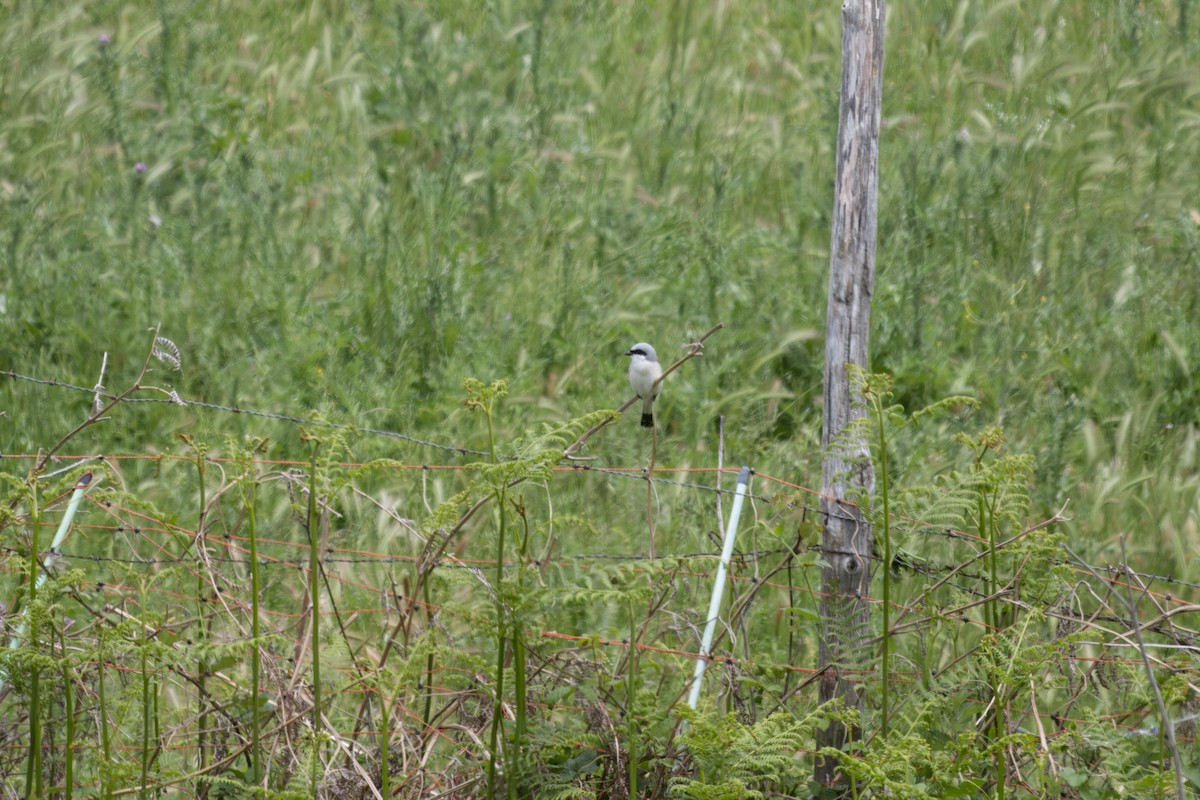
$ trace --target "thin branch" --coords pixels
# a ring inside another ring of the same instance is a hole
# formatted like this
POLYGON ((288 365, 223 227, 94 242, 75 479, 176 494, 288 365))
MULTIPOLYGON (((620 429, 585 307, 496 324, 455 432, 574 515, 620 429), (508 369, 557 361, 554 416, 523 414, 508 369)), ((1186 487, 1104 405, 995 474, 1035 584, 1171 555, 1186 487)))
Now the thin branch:
MULTIPOLYGON (((1128 597, 1116 593, 1123 601, 1129 613, 1138 647, 1160 718, 1165 745, 1171 753, 1175 775, 1177 798, 1186 798, 1183 768, 1179 753, 1174 727, 1168 713, 1146 648, 1141 626, 1138 621, 1136 605, 1132 596, 1132 586, 1126 583, 1128 597)), ((1126 575, 1130 572, 1127 559, 1124 534, 1119 539, 1122 557, 1122 567, 1126 575)), ((1098 574, 1072 551, 1070 547, 1064 544, 1064 549, 1098 579, 1103 580, 1098 574)))
MULTIPOLYGON (((718 323, 695 341, 685 345, 687 352, 662 373, 652 386, 659 386, 665 378, 689 360, 702 355, 704 342, 715 333, 725 327, 725 323, 718 323)), ((584 433, 574 442, 564 450, 563 459, 580 460, 576 453, 589 439, 601 430, 614 422, 616 418, 612 417, 601 421, 584 433)), ((639 399, 636 395, 627 400, 617 409, 617 413, 622 413, 639 399)))
MULTIPOLYGON (((142 383, 149 370, 151 361, 157 357, 159 336, 161 323, 153 329, 151 346, 145 358, 137 379, 125 390, 99 409, 93 408, 92 412, 86 419, 43 454, 31 471, 31 476, 35 477, 41 473, 54 455, 64 446, 82 431, 102 420, 108 412, 124 400, 144 387, 142 383)), ((98 387, 96 398, 100 396, 98 387)), ((101 377, 103 379, 103 367, 101 377)))

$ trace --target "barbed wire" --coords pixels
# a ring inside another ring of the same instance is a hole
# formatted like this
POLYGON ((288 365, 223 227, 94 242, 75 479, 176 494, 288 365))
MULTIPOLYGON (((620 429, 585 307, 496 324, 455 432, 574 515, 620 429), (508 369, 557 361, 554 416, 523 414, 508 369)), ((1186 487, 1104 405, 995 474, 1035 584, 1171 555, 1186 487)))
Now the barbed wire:
MULTIPOLYGON (((196 564, 195 555, 166 558, 158 557, 118 556, 59 551, 51 554, 55 560, 108 563, 149 568, 196 564)), ((915 575, 935 576, 950 573, 984 585, 991 579, 987 575, 963 570, 959 564, 940 564, 923 561, 919 563, 902 565, 898 570, 915 575)), ((320 565, 412 565, 421 561, 419 556, 381 555, 342 557, 324 555, 319 559, 320 565)), ((583 562, 611 560, 631 564, 646 563, 649 557, 639 554, 573 554, 564 557, 583 562)), ((770 556, 795 554, 791 549, 779 548, 771 550, 736 553, 733 564, 743 569, 752 569, 755 561, 770 556)), ((307 571, 310 565, 307 558, 293 560, 259 556, 259 567, 307 571)), ((439 569, 475 571, 485 567, 494 568, 495 562, 477 562, 445 559, 432 564, 439 569)), ((531 559, 527 562, 505 561, 503 567, 510 571, 523 565, 538 568, 548 566, 572 566, 560 560, 531 559)), ((205 560, 214 563, 242 566, 249 565, 249 558, 222 556, 210 552, 205 555, 205 560)), ((699 552, 674 555, 668 560, 689 561, 716 560, 721 554, 714 552, 699 552)), ((650 571, 660 574, 686 574, 690 577, 712 578, 716 573, 705 571, 686 571, 664 567, 650 571)), ((1125 586, 1119 579, 1120 569, 1112 566, 1105 568, 1083 565, 1101 574, 1108 571, 1113 577, 1106 578, 1111 584, 1125 586)), ((952 586, 970 595, 985 596, 981 590, 960 582, 950 582, 952 586)), ((736 581, 757 582, 753 576, 741 574, 735 568, 729 579, 736 581)), ((793 564, 794 569, 818 568, 821 564, 814 562, 793 564)), ((22 555, 16 548, 4 547, 0 551, 9 557, 22 555)), ((1152 592, 1166 601, 1186 602, 1172 595, 1152 592)), ((786 588, 811 591, 810 587, 772 583, 786 588)), ((882 566, 884 559, 878 555, 870 555, 868 559, 882 566)), ((1199 588, 1196 584, 1175 580, 1177 585, 1199 588)), ((1136 573, 1141 578, 1157 578, 1148 574, 1136 573)), ((820 546, 814 545, 808 549, 819 552, 820 546)), ((1065 561, 1056 561, 1056 565, 1071 565, 1065 561)))
MULTIPOLYGON (((799 594, 822 600, 826 597, 813 585, 811 567, 823 567, 821 546, 803 541, 809 539, 800 528, 810 513, 858 518, 862 512, 832 504, 813 489, 756 470, 754 490, 745 494, 749 502, 766 506, 766 511, 755 508, 755 529, 777 528, 775 540, 744 540, 763 547, 751 546, 735 553, 729 579, 738 586, 737 593, 726 618, 728 637, 714 650, 702 655, 694 650, 696 609, 687 605, 713 576, 703 563, 719 559, 719 554, 702 549, 652 560, 640 552, 552 554, 549 548, 542 559, 505 559, 498 565, 508 572, 523 566, 597 567, 603 576, 613 563, 639 573, 653 573, 654 582, 685 601, 679 610, 651 607, 657 628, 645 638, 613 638, 614 629, 597 625, 591 633, 586 629, 596 621, 592 617, 578 630, 563 632, 529 627, 530 637, 539 637, 538 660, 549 681, 575 681, 575 669, 594 669, 597 674, 612 667, 600 662, 621 657, 620 652, 654 652, 668 657, 663 661, 706 659, 722 672, 730 685, 754 668, 813 676, 819 671, 793 663, 790 643, 785 658, 781 649, 770 652, 768 660, 755 664, 747 632, 736 640, 737 614, 749 614, 750 603, 764 586, 788 594, 784 603, 792 613, 811 603, 799 594), (614 655, 595 655, 600 647, 617 649, 614 655), (786 538, 777 532, 787 529, 786 538)), ((490 581, 496 562, 462 559, 459 552, 445 552, 444 557, 423 561, 424 555, 371 552, 321 545, 317 554, 317 574, 312 575, 312 559, 299 554, 311 552, 311 543, 258 538, 258 565, 271 572, 271 584, 283 591, 258 611, 266 621, 265 637, 278 640, 262 647, 266 658, 292 664, 302 660, 306 614, 336 616, 344 646, 330 665, 345 680, 336 701, 348 706, 358 703, 360 694, 384 693, 367 683, 368 669, 362 668, 351 642, 377 642, 377 631, 399 625, 396 620, 419 619, 418 626, 427 632, 435 632, 457 647, 453 632, 481 626, 480 606, 491 608, 500 595, 490 581), (394 565, 456 571, 456 579, 470 571, 479 581, 454 581, 474 587, 446 595, 404 594, 409 570, 390 570, 384 578, 354 567, 390 567, 394 565), (299 584, 319 577, 330 583, 337 582, 337 593, 349 600, 340 609, 333 590, 315 608, 289 605, 287 592, 306 597, 299 584), (290 582, 277 567, 296 572, 290 582), (349 654, 349 663, 343 663, 342 649, 349 654), (486 593, 487 601, 479 604, 480 593, 486 593)), ((124 610, 168 615, 153 635, 169 630, 173 648, 190 648, 193 635, 199 644, 226 644, 246 639, 245 621, 251 613, 250 588, 245 567, 252 564, 240 520, 220 523, 229 530, 217 530, 217 524, 197 526, 204 530, 193 531, 180 526, 175 516, 132 503, 122 508, 119 494, 112 494, 88 507, 102 517, 103 525, 77 521, 77 528, 121 535, 118 539, 95 539, 114 542, 129 552, 87 553, 88 542, 50 554, 48 562, 38 553, 36 563, 46 565, 50 575, 62 575, 62 566, 83 569, 89 580, 83 583, 76 601, 101 624, 132 618, 124 610), (191 575, 178 572, 186 581, 157 581, 148 571, 182 566, 204 580, 193 584, 191 575), (89 564, 103 565, 119 580, 115 582, 92 581, 85 568, 89 564), (222 628, 217 634, 211 626, 219 620, 222 628), (172 536, 179 548, 171 547, 172 536), (94 586, 100 595, 89 593, 94 586)), ((1128 634, 1122 632, 1131 626, 1156 634, 1156 646, 1162 646, 1165 655, 1156 658, 1156 668, 1195 675, 1196 633, 1176 625, 1169 612, 1139 628, 1139 622, 1120 613, 1103 593, 1113 587, 1128 587, 1147 599, 1164 599, 1182 604, 1169 610, 1182 610, 1183 598, 1150 591, 1150 584, 1164 583, 1173 588, 1200 589, 1200 585, 1174 577, 1131 572, 1127 564, 1095 566, 1077 561, 1045 559, 1050 566, 1068 566, 1080 572, 1080 596, 1092 598, 1088 614, 1067 605, 1072 599, 1058 595, 1051 601, 1039 595, 1027 597, 1021 588, 1008 595, 1009 588, 997 584, 995 576, 970 568, 988 544, 971 534, 916 519, 901 518, 909 534, 919 537, 940 537, 961 544, 953 549, 938 541, 937 558, 884 563, 880 554, 862 555, 879 569, 901 571, 905 578, 916 576, 910 597, 889 605, 912 613, 908 630, 923 630, 917 625, 944 625, 954 638, 969 627, 983 634, 1002 632, 1004 625, 979 610, 980 605, 991 600, 1010 604, 1014 616, 1031 608, 1055 625, 1062 620, 1066 631, 1087 630, 1089 640, 1075 640, 1067 647, 1094 645, 1100 650, 1090 655, 1066 649, 1054 668, 1067 675, 1086 673, 1080 684, 1102 685, 1109 677, 1102 673, 1142 663, 1134 658, 1107 657, 1127 653, 1128 634), (969 547, 975 549, 966 560, 954 562, 954 553, 963 554, 969 547), (930 587, 947 589, 940 595, 930 595, 930 587)), ((437 715, 423 719, 412 712, 417 703, 397 706, 407 717, 390 731, 391 736, 405 730, 445 741, 447 746, 467 759, 476 755, 471 741, 455 739, 473 724, 474 717, 489 715, 494 691, 474 658, 446 664, 440 657, 436 668, 422 669, 388 688, 398 698, 402 687, 413 698, 434 696, 459 713, 455 727, 440 727, 437 715), (477 713, 467 705, 487 706, 477 713)), ((654 486, 678 488, 687 504, 693 492, 701 501, 734 493, 721 485, 723 473, 736 473, 737 468, 643 468, 576 462, 558 466, 557 473, 595 474, 600 481, 646 481, 654 486), (692 480, 693 475, 712 472, 714 481, 705 483, 692 480)), ((400 439, 461 455, 486 455, 482 452, 379 429, 359 428, 292 415, 242 409, 218 404, 185 400, 186 405, 228 413, 248 415, 300 425, 345 428, 400 439)), ((180 688, 215 715, 224 705, 195 681, 207 666, 200 650, 191 650, 194 663, 176 657, 167 667, 155 666, 154 680, 174 674, 180 688)), ((1074 695, 1045 713, 1033 705, 1031 718, 1049 728, 1042 739, 1068 734, 1066 728, 1079 715, 1079 725, 1095 723, 1084 714, 1073 716, 1074 695)), ((112 669, 119 687, 120 674, 141 675, 146 663, 132 647, 118 655, 88 655, 100 676, 112 669)), ((1156 728, 1144 726, 1153 711, 1136 699, 1118 708, 1110 726, 1122 728, 1127 735, 1151 735, 1156 728)), ((0 548, 0 570, 11 575, 26 575, 22 562, 31 556, 27 545, 0 548)), ((971 662, 964 657, 945 664, 935 662, 930 677, 948 681, 947 675, 960 675, 970 681, 971 662)), ((372 735, 372 727, 347 712, 338 736, 372 735)), ((275 683, 277 703, 296 702, 302 691, 282 680, 275 683)), ((396 464, 377 464, 380 469, 465 469, 462 464, 396 464)), ((862 667, 839 667, 840 672, 868 680, 881 678, 875 662, 862 667)), ((27 378, 12 372, 1 372, 11 378, 91 393, 96 391, 55 381, 27 378)), ((247 691, 248 682, 230 669, 229 692, 247 691)), ((71 628, 84 652, 92 625, 78 625, 71 628)), ((198 736, 199 724, 184 722, 173 736, 198 736)), ((897 669, 891 679, 917 682, 924 675, 897 669)), ((43 505, 40 523, 55 517, 54 499, 43 505)), ((571 708, 585 716, 589 707, 547 703, 546 709, 571 708)), ((115 456, 102 458, 172 458, 193 461, 185 456, 115 456)), ((989 708, 978 697, 964 700, 978 706, 980 718, 989 708)), ((1004 706, 1007 715, 1031 715, 1031 710, 1004 706)), ((305 463, 253 460, 257 464, 285 464, 302 469, 305 463)), ((125 402, 173 403, 167 399, 131 398, 125 402)), ((546 571, 541 573, 542 584, 558 589, 559 578, 546 579, 546 571)), ((78 463, 98 456, 61 456, 63 460, 78 463)), ((124 745, 132 752, 143 752, 141 743, 124 745)), ((379 502, 380 508, 395 516, 398 511, 379 502)), ((787 614, 789 632, 798 615, 787 614)), ((880 603, 878 597, 859 597, 863 602, 880 603)), ((697 541, 703 549, 711 540, 702 536, 697 541)), ((11 614, 3 613, 5 625, 13 625, 11 614)), ((340 464, 342 468, 363 467, 368 464, 340 464)), ((797 690, 817 684, 803 680, 797 690)), ((1189 723, 1186 715, 1171 724, 1189 723)), ((576 585, 565 585, 564 591, 577 591, 576 585)), ((3 458, 31 458, 35 456, 11 455, 3 458)), ((601 697, 598 703, 612 702, 612 697, 601 697)), ((155 746, 160 748, 163 740, 156 735, 155 746)), ((366 746, 350 740, 350 747, 366 746)))
MULTIPOLYGON (((148 398, 128 397, 122 402, 193 406, 205 409, 282 421, 294 424, 355 431, 397 439, 462 455, 490 456, 489 452, 422 439, 390 430, 335 423, 284 413, 259 411, 183 398, 173 391, 170 398, 148 398)), ((717 486, 660 477, 653 472, 670 472, 672 468, 636 468, 605 466, 572 461, 555 468, 559 471, 597 472, 623 478, 650 482, 657 485, 670 486, 714 493, 718 495, 732 495, 735 490, 717 486)), ((819 492, 777 477, 753 471, 764 479, 820 499, 832 500, 824 510, 806 504, 792 502, 791 507, 802 508, 805 514, 811 511, 846 521, 858 520, 854 514, 841 511, 843 505, 856 505, 839 499, 825 497, 819 492)), ((115 399, 117 395, 59 380, 32 377, 10 370, 0 370, 0 374, 18 380, 115 399)), ((978 538, 950 528, 928 525, 928 533, 972 541, 978 538)), ((738 467, 701 467, 687 470, 697 472, 738 473, 738 467)), ((746 498, 763 502, 773 502, 776 498, 748 492, 746 498)), ((434 465, 422 464, 419 468, 462 468, 462 465, 434 465)), ((304 466, 303 462, 262 462, 254 463, 285 463, 292 466, 304 466)), ((17 457, 0 453, 0 459, 17 457)), ((368 466, 363 463, 343 466, 368 466)), ((418 465, 404 465, 415 470, 418 465)), ((182 460, 188 460, 183 456, 174 456, 182 460)))
MULTIPOLYGON (((173 391, 169 398, 147 397, 127 397, 122 402, 179 405, 316 427, 349 430, 391 438, 462 455, 489 456, 485 451, 437 442, 386 429, 356 426, 277 412, 270 412, 183 398, 173 391)), ((558 467, 557 471, 594 472, 611 476, 723 495, 732 495, 735 491, 712 485, 661 477, 643 467, 616 467, 572 462, 558 467)), ((79 392, 115 400, 118 395, 103 390, 98 387, 87 387, 60 380, 34 377, 11 370, 0 370, 0 375, 16 380, 79 392)), ((905 518, 912 526, 910 533, 940 536, 974 542, 979 538, 945 526, 937 526, 905 518)), ((847 520, 857 519, 854 515, 841 513, 836 507, 824 510, 802 502, 788 501, 784 506, 805 513, 821 513, 847 520)), ((763 479, 821 499, 821 493, 792 482, 760 472, 753 472, 763 479)), ((1190 582, 1174 576, 1146 573, 1143 577, 1177 586, 1200 589, 1200 583, 1190 582)), ((61 459, 157 459, 173 457, 168 455, 143 456, 129 455, 114 456, 110 455, 88 456, 56 456, 61 459)), ((690 472, 737 473, 737 467, 686 468, 690 472)), ((438 465, 402 465, 411 469, 462 469, 463 465, 438 465)), ((779 498, 747 491, 747 498, 766 503, 774 502, 779 498)), ((602 557, 635 561, 645 557, 637 554, 616 554, 602 557)), ((0 458, 37 458, 28 454, 0 454, 0 458)), ((255 463, 284 463, 294 466, 304 466, 303 462, 279 462, 255 459, 255 463)), ((373 558, 366 558, 345 563, 369 563, 373 558)), ((674 468, 657 468, 654 472, 671 472, 674 468)), ((1081 564, 1084 568, 1102 569, 1093 565, 1081 564)), ((343 464, 342 466, 367 466, 367 464, 343 464)), ((172 456, 181 460, 190 460, 185 456, 172 456)), ((707 554, 694 557, 712 557, 707 554)), ((215 461, 232 459, 209 459, 215 461)))
MULTIPOLYGON (((199 408, 322 428, 349 430, 401 440, 428 447, 465 455, 489 456, 487 452, 479 450, 422 439, 395 431, 327 421, 287 414, 249 409, 184 398, 175 394, 170 398, 149 398, 127 397, 122 403, 158 404, 199 408)), ((11 370, 0 370, 0 375, 27 382, 82 392, 112 400, 119 395, 54 379, 46 379, 23 375, 11 370)))
MULTIPOLYGON (((709 484, 659 477, 640 467, 617 467, 571 464, 554 468, 559 472, 593 473, 607 477, 647 481, 709 494, 733 495, 733 491, 709 484)), ((937 526, 912 518, 899 518, 908 525, 907 534, 928 537, 934 536, 975 544, 981 543, 978 537, 944 526, 937 526)), ((773 505, 782 510, 796 512, 802 515, 827 513, 807 502, 791 499, 780 502, 781 496, 747 491, 747 499, 773 505)), ((323 557, 325 563, 370 564, 412 563, 418 557, 368 553, 361 553, 352 557, 323 557)), ((633 563, 651 560, 647 554, 632 553, 575 553, 567 557, 579 560, 604 560, 633 563)), ((98 561, 152 565, 166 565, 187 559, 122 558, 115 556, 96 557, 78 553, 74 557, 98 561)), ((1146 580, 1200 591, 1200 583, 1167 574, 1138 572, 1146 580)), ((63 455, 63 460, 107 459, 111 460, 132 459, 137 460, 167 458, 191 460, 182 455, 113 455, 101 456, 63 455)), ((376 464, 344 463, 343 467, 371 466, 420 470, 464 469, 463 465, 419 464, 376 464)), ((818 492, 766 473, 754 471, 756 477, 817 498, 818 492)), ((663 468, 664 473, 676 471, 734 473, 738 468, 690 467, 686 468, 663 468)), ((752 560, 756 557, 793 552, 783 549, 739 552, 739 558, 752 560)), ((922 558, 918 570, 933 573, 954 569, 954 565, 933 565, 922 558)), ((1110 564, 1101 566, 1079 563, 1078 567, 1102 573, 1118 573, 1120 569, 1110 564)), ((716 552, 692 552, 671 557, 685 559, 706 559, 719 557, 716 552)), ((304 466, 304 462, 257 459, 253 463, 277 465, 283 464, 304 466)), ((447 563, 440 565, 455 569, 471 569, 484 564, 447 563)), ((30 454, 11 454, 2 458, 36 458, 30 454)), ((197 533, 174 525, 176 531, 194 537, 197 533)), ((820 544, 807 544, 805 549, 821 552, 820 544)), ((506 570, 516 566, 518 561, 504 562, 506 570)), ((1070 566, 1072 562, 1059 560, 1051 563, 1070 566)), ((869 558, 881 563, 882 558, 873 553, 869 558)), ((139 532, 138 526, 130 526, 131 532, 139 532)), ((229 559, 231 564, 245 559, 229 559)), ((52 507, 52 501, 46 504, 48 512, 52 507)), ((838 515, 852 520, 852 515, 838 515)), ((1165 598, 1172 599, 1168 594, 1162 593, 1165 598)), ((227 458, 213 460, 232 461, 227 458)), ((901 564, 910 568, 915 565, 901 564)))
MULTIPOLYGON (((687 489, 722 496, 734 496, 736 489, 663 477, 657 472, 711 472, 736 475, 740 468, 736 467, 656 467, 653 473, 645 467, 623 467, 588 465, 573 463, 552 467, 553 472, 590 472, 623 479, 649 482, 656 485, 687 489)), ((780 494, 770 495, 747 490, 745 497, 749 500, 770 504, 782 503, 782 508, 799 511, 806 516, 810 513, 854 522, 858 517, 840 510, 840 505, 855 506, 843 500, 829 509, 822 509, 809 503, 793 499, 785 499, 780 494)), ((406 464, 389 462, 336 462, 331 465, 343 468, 364 468, 419 470, 469 470, 469 465, 443 464, 406 464)), ((74 460, 81 463, 92 460, 163 460, 192 461, 191 457, 175 454, 138 455, 134 454, 106 455, 55 455, 56 460, 74 460)), ((938 526, 905 517, 897 518, 917 526, 912 532, 978 543, 979 537, 944 526, 938 526)), ((752 474, 796 492, 818 498, 822 497, 821 493, 775 476, 752 469, 752 474)), ((253 464, 302 468, 309 466, 308 462, 273 459, 250 459, 253 464)), ((0 461, 7 459, 37 459, 36 454, 0 454, 0 461)), ((236 458, 205 456, 208 463, 236 463, 236 458)))

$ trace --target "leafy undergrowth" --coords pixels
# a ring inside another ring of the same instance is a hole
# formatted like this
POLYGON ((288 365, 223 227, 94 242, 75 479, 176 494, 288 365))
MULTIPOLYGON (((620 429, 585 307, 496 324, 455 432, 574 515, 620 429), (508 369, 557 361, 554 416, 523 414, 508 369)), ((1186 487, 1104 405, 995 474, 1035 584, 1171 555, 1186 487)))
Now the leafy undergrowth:
MULTIPOLYGON (((834 758, 860 796, 1170 797, 1178 781, 1196 789, 1197 642, 1187 619, 1195 614, 1196 587, 1139 574, 1121 563, 1089 566, 1051 520, 1028 525, 1031 459, 1008 454, 996 429, 960 438, 971 458, 926 486, 892 486, 889 518, 878 501, 870 506, 877 539, 872 598, 890 597, 889 614, 872 602, 873 635, 837 669, 861 682, 862 711, 816 704, 820 551, 811 494, 779 477, 757 472, 730 572, 729 591, 697 711, 685 704, 719 544, 715 534, 682 547, 684 530, 720 524, 712 470, 623 470, 562 457, 582 438, 595 448, 621 431, 612 412, 597 412, 467 456, 456 466, 351 459, 359 433, 343 428, 306 431, 307 457, 289 460, 262 437, 211 447, 188 437, 154 460, 106 456, 50 472, 44 459, 23 479, 11 472, 3 533, 10 587, 19 589, 4 618, 12 643, 1 659, 6 690, 4 785, 11 796, 117 796, 165 791, 191 797, 792 797, 810 793, 814 759, 834 758), (52 553, 47 539, 84 472, 93 474, 69 539, 52 553), (815 732, 835 718, 862 734, 843 751, 814 749, 815 732), (437 472, 452 473, 456 491, 435 503, 437 472), (652 522, 661 557, 647 556, 652 522)), ((961 397, 909 418, 887 404, 888 384, 875 376, 866 385, 890 437, 959 408, 961 397)), ((468 381, 466 399, 489 430, 503 414, 506 386, 468 381)), ((876 439, 877 470, 888 467, 883 435, 876 439)))

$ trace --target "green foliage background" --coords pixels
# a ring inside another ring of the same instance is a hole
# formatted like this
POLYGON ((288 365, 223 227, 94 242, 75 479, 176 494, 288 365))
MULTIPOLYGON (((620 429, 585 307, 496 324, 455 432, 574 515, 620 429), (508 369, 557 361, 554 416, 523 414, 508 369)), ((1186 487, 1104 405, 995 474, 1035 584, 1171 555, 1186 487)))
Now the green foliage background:
MULTIPOLYGON (((715 463, 718 419, 725 416, 726 458, 813 487, 818 481, 822 345, 840 62, 839 4, 751 2, 197 2, 41 4, 11 0, 0 32, 0 368, 91 387, 107 352, 106 386, 119 391, 137 376, 153 325, 179 347, 183 368, 150 375, 190 399, 384 429, 478 450, 487 437, 461 401, 463 378, 506 379, 510 391, 494 421, 501 452, 526 433, 621 404, 628 393, 622 352, 635 341, 651 340, 665 359, 718 321, 728 325, 663 391, 658 461, 664 467, 715 463)), ((872 371, 891 373, 896 401, 914 409, 954 394, 980 398, 976 415, 903 430, 890 442, 896 481, 918 485, 971 460, 948 443, 957 430, 1002 424, 1011 450, 1034 456, 1030 517, 1046 516, 1070 499, 1071 520, 1060 527, 1089 559, 1118 561, 1120 533, 1140 568, 1200 582, 1197 367, 1200 344, 1200 35, 1189 0, 890 3, 885 80, 872 371)), ((243 434, 271 436, 273 457, 307 459, 298 425, 193 408, 130 404, 71 443, 71 452, 181 453, 180 432, 229 453, 243 434)), ((85 416, 91 396, 5 378, 0 383, 0 453, 28 453, 50 445, 85 416)), ((343 455, 421 463, 462 459, 392 438, 357 436, 343 455)), ((649 447, 628 420, 591 446, 607 465, 643 464, 649 447)), ((638 509, 608 496, 591 499, 593 516, 618 529, 613 549, 637 550, 638 509)), ((187 478, 135 463, 125 467, 128 485, 160 501, 188 490, 187 478)), ((687 508, 659 522, 667 549, 702 549, 687 508)), ((467 486, 453 475, 435 481, 434 501, 467 486)), ((0 468, 20 476, 29 464, 4 460, 0 468)))
MULTIPOLYGON (((651 339, 665 355, 718 320, 730 324, 701 364, 675 381, 663 402, 671 449, 686 453, 712 442, 716 416, 727 415, 731 452, 746 463, 779 463, 808 477, 815 459, 840 41, 837 4, 321 3, 298 5, 97 2, 57 8, 16 4, 2 32, 6 63, 0 97, 0 218, 4 230, 0 363, 30 375, 92 385, 107 351, 109 386, 133 378, 148 328, 160 322, 185 359, 173 385, 187 398, 302 415, 317 407, 334 419, 456 442, 470 436, 450 403, 466 375, 508 379, 512 431, 618 404, 625 391, 621 353, 635 339, 651 339)), ((1019 449, 1038 456, 1037 498, 1045 509, 1070 495, 1089 534, 1139 529, 1148 548, 1183 554, 1193 536, 1197 296, 1198 49, 1186 3, 897 3, 889 10, 873 368, 894 374, 899 399, 912 408, 956 392, 978 396, 1019 449)), ((42 447, 79 418, 74 401, 6 381, 0 448, 11 453, 42 447)), ((167 447, 173 432, 226 433, 237 421, 142 408, 77 445, 90 449, 167 447)))

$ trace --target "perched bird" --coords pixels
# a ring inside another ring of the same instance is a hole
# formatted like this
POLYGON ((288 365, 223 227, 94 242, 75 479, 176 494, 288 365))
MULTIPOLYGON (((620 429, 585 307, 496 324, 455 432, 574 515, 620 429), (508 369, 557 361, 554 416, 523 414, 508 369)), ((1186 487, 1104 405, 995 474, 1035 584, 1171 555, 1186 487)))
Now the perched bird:
POLYGON ((649 428, 654 427, 653 404, 661 388, 656 382, 662 374, 662 369, 653 346, 646 343, 637 343, 624 355, 631 356, 629 375, 630 383, 634 391, 643 402, 642 407, 641 426, 649 428))

